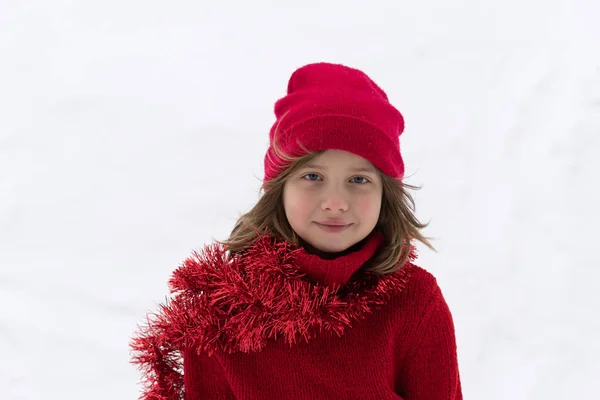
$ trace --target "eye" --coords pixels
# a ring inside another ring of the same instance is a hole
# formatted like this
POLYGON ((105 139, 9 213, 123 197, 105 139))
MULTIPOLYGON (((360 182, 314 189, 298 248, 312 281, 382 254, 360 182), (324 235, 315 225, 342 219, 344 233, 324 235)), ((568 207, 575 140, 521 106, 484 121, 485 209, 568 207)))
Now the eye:
POLYGON ((311 181, 315 181, 321 178, 320 177, 318 174, 312 173, 308 173, 310 174, 306 174, 301 178, 311 181))
POLYGON ((362 184, 367 183, 371 182, 370 181, 368 178, 361 176, 357 176, 352 178, 351 179, 352 183, 362 184))

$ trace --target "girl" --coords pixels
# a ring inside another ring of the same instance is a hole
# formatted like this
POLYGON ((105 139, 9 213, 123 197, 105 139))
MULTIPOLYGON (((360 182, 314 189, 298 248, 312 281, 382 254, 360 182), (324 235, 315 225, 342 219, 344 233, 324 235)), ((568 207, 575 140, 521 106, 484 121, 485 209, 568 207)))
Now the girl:
POLYGON ((227 241, 206 246, 201 252, 194 253, 174 273, 169 283, 173 297, 142 327, 132 343, 133 361, 145 373, 144 399, 357 399, 462 400, 452 316, 434 277, 414 264, 413 239, 432 247, 420 231, 426 226, 415 218, 413 201, 403 182, 404 165, 398 140, 405 126, 402 114, 390 104, 385 93, 362 71, 336 64, 320 63, 300 67, 289 79, 287 95, 274 104, 276 120, 270 132, 270 144, 264 159, 264 192, 255 207, 240 218, 227 241))

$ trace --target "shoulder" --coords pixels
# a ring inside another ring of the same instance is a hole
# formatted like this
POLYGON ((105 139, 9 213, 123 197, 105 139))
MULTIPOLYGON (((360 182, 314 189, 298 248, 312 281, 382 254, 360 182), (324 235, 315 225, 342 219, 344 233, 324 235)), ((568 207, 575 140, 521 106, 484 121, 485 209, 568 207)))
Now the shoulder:
POLYGON ((174 294, 183 292, 190 293, 202 293, 206 290, 210 283, 216 279, 221 279, 227 275, 228 268, 225 267, 232 265, 231 259, 227 253, 225 246, 219 243, 212 243, 204 245, 201 249, 192 252, 173 272, 169 280, 170 291, 174 294))
POLYGON ((392 301, 388 310, 393 321, 398 335, 404 335, 401 341, 411 343, 421 341, 425 330, 430 329, 438 333, 454 332, 452 315, 436 278, 433 274, 421 267, 411 265, 406 272, 410 272, 405 287, 392 301))
POLYGON ((425 288, 432 288, 438 286, 436 277, 431 273, 425 269, 416 265, 412 265, 408 268, 411 268, 410 275, 409 285, 416 287, 425 288))
POLYGON ((404 267, 406 271, 400 271, 404 276, 405 281, 403 290, 398 293, 392 300, 392 307, 395 313, 399 313, 405 318, 410 316, 419 319, 437 309, 444 308, 446 303, 441 289, 435 276, 424 268, 411 264, 404 267))
POLYGON ((402 293, 404 296, 425 301, 432 298, 440 289, 438 282, 435 276, 424 268, 414 265, 409 265, 406 272, 407 278, 405 289, 402 293))

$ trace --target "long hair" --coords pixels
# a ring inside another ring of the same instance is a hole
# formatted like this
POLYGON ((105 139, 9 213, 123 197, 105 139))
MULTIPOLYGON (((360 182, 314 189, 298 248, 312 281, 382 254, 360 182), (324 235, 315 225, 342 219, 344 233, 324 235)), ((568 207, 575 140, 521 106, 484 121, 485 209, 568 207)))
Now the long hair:
MULTIPOLYGON (((412 240, 419 241, 434 251, 434 249, 429 240, 421 232, 428 224, 420 222, 415 214, 415 205, 414 200, 408 190, 418 188, 388 176, 378 170, 383 185, 381 211, 375 229, 380 231, 384 238, 384 245, 367 264, 366 269, 372 273, 382 275, 391 273, 404 265, 410 253, 412 240)), ((310 152, 306 151, 303 156, 290 156, 285 154, 274 144, 274 154, 288 165, 274 178, 262 184, 260 198, 251 210, 241 216, 236 223, 229 237, 224 243, 229 251, 233 253, 239 252, 251 244, 263 234, 268 234, 293 244, 299 244, 299 238, 290 225, 287 219, 283 203, 283 190, 288 177, 320 155, 324 151, 310 152)))

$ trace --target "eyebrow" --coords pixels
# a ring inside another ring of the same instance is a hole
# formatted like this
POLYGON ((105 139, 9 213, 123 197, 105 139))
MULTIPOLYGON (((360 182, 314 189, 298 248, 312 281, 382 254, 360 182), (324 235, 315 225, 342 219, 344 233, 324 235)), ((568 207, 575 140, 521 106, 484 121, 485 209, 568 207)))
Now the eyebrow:
MULTIPOLYGON (((350 171, 355 172, 369 172, 374 173, 377 171, 371 166, 367 166, 369 167, 360 167, 350 168, 350 171)), ((302 168, 312 168, 325 170, 329 169, 327 167, 319 164, 310 163, 306 165, 302 168)))

